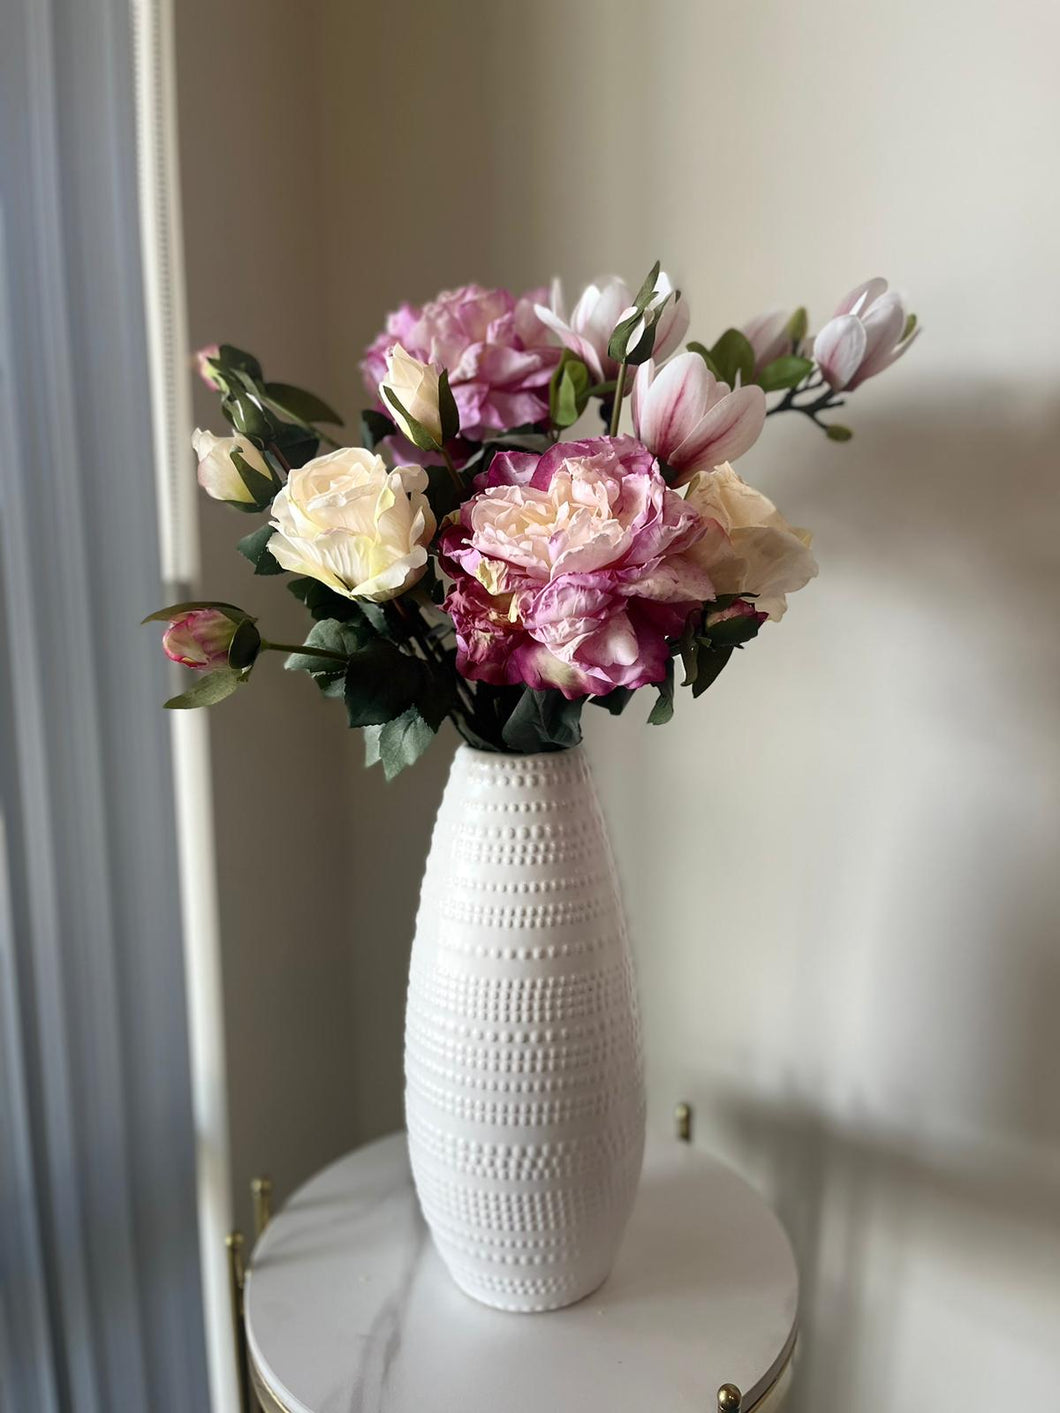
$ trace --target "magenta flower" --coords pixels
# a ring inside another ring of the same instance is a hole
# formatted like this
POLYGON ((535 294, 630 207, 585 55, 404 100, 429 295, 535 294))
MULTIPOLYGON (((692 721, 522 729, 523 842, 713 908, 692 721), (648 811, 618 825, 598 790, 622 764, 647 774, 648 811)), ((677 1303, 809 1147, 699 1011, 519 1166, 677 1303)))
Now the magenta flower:
POLYGON ((544 291, 533 291, 518 299, 507 290, 468 285, 453 291, 444 291, 420 309, 406 303, 388 316, 386 326, 366 351, 361 367, 365 385, 374 399, 387 371, 387 354, 397 343, 415 359, 448 371, 449 381, 460 415, 461 434, 478 441, 488 434, 543 420, 549 414, 548 384, 560 354, 533 310, 544 291))
POLYGON ((904 301, 897 291, 889 291, 886 280, 876 277, 857 287, 842 300, 831 320, 817 334, 814 344, 814 356, 825 379, 835 391, 854 389, 866 380, 882 371, 905 353, 917 336, 915 321, 907 312, 904 301))
POLYGON ((680 634, 690 613, 714 594, 708 573, 686 553, 706 532, 706 522, 666 485, 650 452, 633 438, 602 438, 558 444, 543 455, 508 453, 496 455, 479 493, 462 506, 459 521, 442 532, 442 564, 455 582, 444 606, 455 622, 459 669, 465 676, 497 684, 523 683, 538 689, 557 687, 569 698, 605 694, 618 686, 634 688, 663 679, 670 654, 667 639, 680 634))
POLYGON ((669 479, 678 486, 687 483, 697 471, 707 471, 724 462, 735 460, 752 446, 763 429, 767 404, 762 389, 755 385, 731 390, 727 384, 716 379, 697 352, 679 354, 659 370, 652 359, 639 366, 633 387, 632 408, 636 436, 675 474, 669 479))
POLYGON ((165 653, 171 660, 198 671, 205 671, 227 665, 228 653, 237 625, 221 611, 210 608, 190 611, 170 621, 163 635, 162 643, 165 653))

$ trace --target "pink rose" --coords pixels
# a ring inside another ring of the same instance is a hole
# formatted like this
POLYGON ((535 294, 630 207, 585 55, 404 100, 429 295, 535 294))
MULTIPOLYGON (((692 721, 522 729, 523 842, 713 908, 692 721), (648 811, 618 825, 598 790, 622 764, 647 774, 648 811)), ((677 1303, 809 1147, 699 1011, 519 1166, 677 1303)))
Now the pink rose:
POLYGON ((690 613, 715 593, 708 573, 686 553, 706 532, 706 523, 664 481, 650 452, 633 438, 602 438, 558 444, 545 454, 507 453, 495 456, 478 494, 462 506, 459 520, 442 533, 443 566, 455 581, 445 605, 456 626, 459 670, 466 676, 500 685, 523 683, 535 688, 557 687, 569 698, 604 694, 619 686, 634 688, 663 679, 670 654, 667 639, 679 635, 690 613))
POLYGON ((163 635, 162 643, 165 653, 171 660, 198 671, 205 671, 227 665, 228 653, 237 625, 221 611, 214 609, 191 610, 170 622, 163 635))
POLYGON ((560 354, 533 310, 543 291, 533 291, 518 300, 505 289, 490 290, 474 284, 452 291, 445 291, 421 308, 405 304, 388 316, 385 329, 368 348, 361 364, 365 385, 374 398, 387 370, 386 355, 398 343, 415 359, 446 369, 459 412, 462 435, 479 441, 488 433, 540 421, 548 415, 548 385, 560 354))

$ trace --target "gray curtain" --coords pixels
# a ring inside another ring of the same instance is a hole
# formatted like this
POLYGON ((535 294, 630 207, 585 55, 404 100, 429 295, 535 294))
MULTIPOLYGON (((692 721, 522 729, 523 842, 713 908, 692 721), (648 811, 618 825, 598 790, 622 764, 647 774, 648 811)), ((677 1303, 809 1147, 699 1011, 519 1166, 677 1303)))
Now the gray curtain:
POLYGON ((158 707, 168 688, 156 636, 136 623, 161 597, 136 202, 134 111, 127 0, 5 0, 0 50, 0 832, 0 1404, 7 1413, 151 1413, 208 1407, 195 1212, 194 1157, 168 722, 158 707))

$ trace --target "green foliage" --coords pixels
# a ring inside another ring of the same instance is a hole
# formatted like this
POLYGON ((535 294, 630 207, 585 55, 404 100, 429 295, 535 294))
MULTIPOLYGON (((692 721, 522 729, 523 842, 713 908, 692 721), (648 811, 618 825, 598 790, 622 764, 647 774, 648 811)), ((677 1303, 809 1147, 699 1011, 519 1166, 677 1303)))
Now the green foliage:
MULTIPOLYGON (((304 646, 342 655, 346 659, 363 648, 374 634, 363 617, 359 623, 344 622, 334 619, 323 619, 315 623, 305 641, 304 646)), ((347 662, 308 653, 295 653, 288 656, 284 665, 287 670, 308 672, 324 696, 339 697, 344 696, 347 662)))
POLYGON ((439 419, 443 444, 451 440, 459 434, 460 428, 459 411, 450 387, 448 371, 443 369, 439 377, 438 396, 439 419))
POLYGON ((319 397, 305 389, 279 382, 264 383, 264 392, 269 403, 282 413, 298 422, 308 424, 317 423, 344 424, 341 416, 319 397))
POLYGON ((267 524, 240 539, 237 544, 237 549, 254 567, 254 574, 263 576, 280 574, 286 572, 269 550, 268 545, 274 533, 272 526, 267 524))
POLYGON ((634 695, 632 688, 616 687, 608 694, 589 698, 591 704, 601 707, 614 716, 620 716, 634 695))
POLYGON ((253 499, 252 503, 236 502, 228 502, 240 509, 251 512, 260 512, 270 505, 280 484, 279 479, 272 475, 264 475, 248 463, 241 452, 232 450, 229 457, 235 466, 244 485, 253 499))
POLYGON ((674 712, 674 663, 672 658, 668 661, 665 679, 658 686, 658 696, 647 719, 649 725, 664 725, 672 719, 674 712))
POLYGON ((716 378, 721 379, 721 373, 710 352, 701 342, 695 341, 689 341, 686 346, 688 350, 699 354, 706 364, 709 370, 716 378))
POLYGON ((237 606, 221 601, 186 601, 165 607, 150 614, 141 621, 141 625, 156 621, 168 621, 190 612, 206 609, 214 609, 222 613, 234 623, 238 623, 246 619, 254 620, 243 610, 237 606))
POLYGON ((792 355, 785 355, 769 363, 762 371, 757 380, 765 392, 769 392, 796 387, 810 372, 814 366, 812 360, 792 355))
POLYGON ((584 698, 569 701, 556 689, 540 691, 526 687, 503 727, 501 740, 513 751, 531 753, 564 749, 578 744, 582 737, 580 719, 584 698))
POLYGON ((661 262, 656 261, 633 299, 630 313, 617 324, 611 335, 608 346, 608 355, 617 361, 633 364, 645 361, 650 355, 654 347, 655 329, 667 301, 663 300, 650 314, 645 313, 656 294, 656 283, 660 274, 661 262), (644 330, 633 350, 628 349, 629 339, 643 319, 645 324, 644 330))
POLYGON ((288 582, 287 589, 307 607, 312 617, 317 620, 334 619, 344 622, 350 621, 357 622, 364 621, 365 616, 359 603, 337 593, 319 581, 310 577, 299 577, 288 582))
POLYGON ((190 709, 214 705, 233 694, 242 681, 242 674, 231 667, 225 667, 205 674, 197 679, 186 691, 167 700, 163 706, 168 709, 190 709))
POLYGON ((831 440, 836 442, 843 443, 850 441, 854 435, 851 429, 841 424, 833 423, 826 426, 826 436, 831 440))
POLYGON ((370 450, 374 450, 382 440, 395 434, 397 429, 393 421, 383 413, 375 409, 369 408, 361 411, 361 424, 362 444, 370 450))
POLYGON ((710 359, 715 375, 732 387, 736 386, 737 376, 744 387, 754 381, 754 351, 747 337, 739 329, 729 328, 720 337, 710 350, 710 359))
POLYGON ((461 505, 466 497, 467 490, 463 483, 463 478, 458 472, 456 482, 446 465, 432 465, 425 468, 428 476, 427 500, 435 517, 439 523, 456 508, 461 505))
POLYGON ((801 342, 806 338, 808 327, 808 314, 805 307, 801 306, 794 311, 785 328, 786 336, 791 339, 793 346, 796 350, 801 342))
POLYGON ((351 727, 382 724, 400 715, 412 706, 425 687, 426 668, 420 660, 405 653, 388 640, 377 638, 351 656, 346 668, 344 690, 348 720, 351 727))
POLYGON ((405 768, 415 763, 433 741, 437 730, 421 714, 415 705, 396 718, 380 725, 365 726, 366 765, 370 766, 381 761, 386 779, 390 781, 405 768))
POLYGON ((565 349, 551 379, 549 392, 550 418, 555 428, 564 429, 574 424, 583 413, 590 396, 591 375, 587 366, 569 350, 565 349))

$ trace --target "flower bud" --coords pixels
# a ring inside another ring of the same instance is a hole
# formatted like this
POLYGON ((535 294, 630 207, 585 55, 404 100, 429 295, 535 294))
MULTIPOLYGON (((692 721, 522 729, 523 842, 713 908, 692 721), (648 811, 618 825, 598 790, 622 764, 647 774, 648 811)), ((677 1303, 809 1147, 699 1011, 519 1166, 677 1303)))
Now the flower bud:
POLYGON ((211 360, 215 360, 219 357, 220 351, 219 345, 215 343, 196 350, 194 356, 196 371, 203 382, 213 390, 224 390, 224 384, 217 371, 211 365, 211 360))
POLYGON ((196 429, 192 438, 192 445, 198 460, 198 481, 207 494, 215 499, 235 504, 252 505, 257 504, 257 498, 246 485, 232 457, 233 452, 238 453, 250 468, 276 485, 276 477, 259 450, 246 438, 237 436, 219 437, 208 431, 196 429))
POLYGON ((439 448, 444 440, 439 400, 439 373, 437 369, 412 357, 400 344, 395 344, 387 354, 387 371, 378 388, 382 402, 402 433, 416 445, 426 450, 432 449, 431 445, 424 445, 425 435, 439 448))
POLYGON ((170 621, 162 640, 163 650, 171 660, 198 671, 205 671, 227 665, 228 652, 238 624, 218 609, 209 608, 189 611, 170 621))

